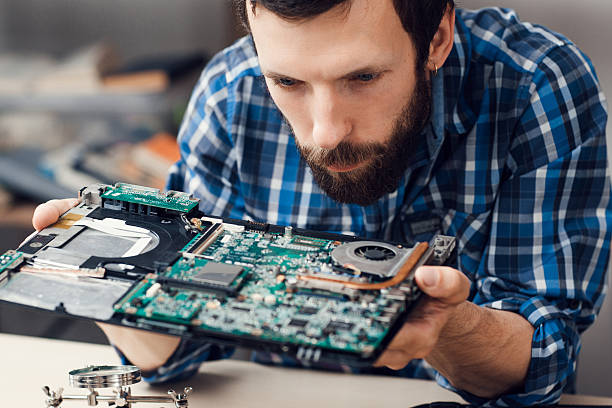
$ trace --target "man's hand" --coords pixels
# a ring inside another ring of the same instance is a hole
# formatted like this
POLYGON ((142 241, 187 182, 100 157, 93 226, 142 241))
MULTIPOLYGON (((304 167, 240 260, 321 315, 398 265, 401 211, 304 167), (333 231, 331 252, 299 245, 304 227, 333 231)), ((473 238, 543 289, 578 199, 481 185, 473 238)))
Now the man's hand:
POLYGON ((533 326, 519 314, 477 306, 466 300, 469 294, 470 282, 464 274, 450 267, 426 266, 418 269, 415 276, 418 285, 425 295, 376 363, 394 369, 400 369, 416 358, 423 358, 442 374, 456 387, 485 398, 493 398, 501 394, 520 389, 526 376, 531 356, 531 341, 533 334, 533 326))
POLYGON ((62 214, 78 204, 79 200, 75 198, 68 198, 70 199, 52 200, 45 203, 41 204, 35 209, 32 220, 32 223, 37 232, 56 222, 62 214))
POLYGON ((446 267, 424 266, 418 269, 415 275, 416 282, 426 296, 409 316, 408 320, 393 339, 385 351, 378 360, 375 365, 379 366, 383 365, 395 370, 403 368, 413 359, 427 357, 433 350, 447 322, 456 311, 459 305, 469 296, 470 282, 464 274, 454 269, 446 267))
MULTIPOLYGON (((140 330, 133 329, 99 323, 98 325, 106 335, 111 343, 121 350, 124 355, 134 364, 144 371, 152 370, 161 366, 173 353, 180 341, 179 337, 147 332, 140 330)), ((34 212, 32 222, 35 229, 39 231, 56 222, 61 215, 79 203, 78 199, 50 200, 38 206, 34 212)))

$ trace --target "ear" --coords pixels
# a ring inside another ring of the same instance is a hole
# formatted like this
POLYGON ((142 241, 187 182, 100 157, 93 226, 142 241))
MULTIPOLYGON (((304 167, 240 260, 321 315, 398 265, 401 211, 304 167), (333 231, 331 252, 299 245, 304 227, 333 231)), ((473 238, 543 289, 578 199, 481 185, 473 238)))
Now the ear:
POLYGON ((427 69, 434 72, 438 69, 443 66, 452 49, 454 42, 455 11, 454 7, 448 6, 448 7, 432 40, 429 47, 429 58, 426 64, 427 69))

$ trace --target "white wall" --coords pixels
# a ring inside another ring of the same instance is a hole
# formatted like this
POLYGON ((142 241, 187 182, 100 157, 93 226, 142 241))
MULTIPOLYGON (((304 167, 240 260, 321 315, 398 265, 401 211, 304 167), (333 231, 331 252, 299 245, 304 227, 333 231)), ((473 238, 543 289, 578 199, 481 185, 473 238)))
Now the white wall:
POLYGON ((4 3, 0 0, 0 50, 2 50, 6 46, 5 42, 6 40, 4 35, 3 34, 7 25, 7 16, 5 11, 5 7, 4 3))
POLYGON ((0 0, 0 48, 8 48, 19 51, 43 51, 63 54, 77 47, 87 45, 104 37, 116 45, 123 56, 131 57, 161 53, 200 50, 213 52, 230 43, 233 37, 233 18, 228 0, 127 0, 0 0))
MULTIPOLYGON (((612 25, 609 20, 612 15, 612 2, 608 0, 591 0, 585 1, 563 0, 507 0, 503 1, 471 0, 458 0, 458 6, 465 8, 477 8, 491 6, 514 8, 522 20, 544 25, 563 34, 574 42, 592 59, 605 93, 612 101, 612 25)), ((612 300, 608 297, 596 322, 583 336, 583 349, 580 357, 578 371, 578 393, 612 396, 612 383, 610 379, 612 368, 612 300)), ((612 157, 612 122, 609 119, 607 128, 608 158, 612 157)))

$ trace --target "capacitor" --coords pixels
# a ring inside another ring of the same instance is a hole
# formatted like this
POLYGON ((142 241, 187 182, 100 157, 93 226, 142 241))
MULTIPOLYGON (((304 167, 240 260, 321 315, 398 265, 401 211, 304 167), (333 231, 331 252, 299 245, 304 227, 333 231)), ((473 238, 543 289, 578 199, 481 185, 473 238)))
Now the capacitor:
POLYGON ((145 296, 148 297, 153 297, 157 295, 161 289, 161 284, 157 282, 156 282, 145 292, 145 296))
POLYGON ((209 309, 217 309, 220 305, 220 304, 219 300, 215 299, 212 300, 207 302, 206 304, 206 308, 209 309))
POLYGON ((264 297, 264 302, 269 305, 273 305, 276 304, 276 297, 273 295, 269 294, 264 297))

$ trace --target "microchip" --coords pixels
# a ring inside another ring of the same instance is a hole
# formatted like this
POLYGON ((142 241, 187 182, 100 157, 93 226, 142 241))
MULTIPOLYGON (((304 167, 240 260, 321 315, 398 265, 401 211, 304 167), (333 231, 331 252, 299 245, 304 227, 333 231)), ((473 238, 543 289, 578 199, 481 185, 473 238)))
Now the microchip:
POLYGON ((309 315, 313 315, 317 313, 318 311, 318 309, 313 307, 306 306, 299 308, 299 313, 302 314, 309 315))
POLYGON ((289 321, 289 326, 293 326, 301 328, 303 328, 307 325, 308 321, 300 319, 291 319, 290 323, 289 321))
POLYGON ((296 236, 292 241, 292 244, 309 246, 317 248, 324 246, 326 242, 312 239, 305 237, 300 236, 296 236))
POLYGON ((338 321, 330 321, 328 325, 325 327, 324 331, 329 333, 333 333, 339 330, 346 331, 350 331, 354 327, 354 323, 338 321))
POLYGON ((201 267, 197 268, 197 272, 189 278, 191 281, 221 286, 228 287, 236 280, 243 270, 242 266, 213 262, 209 262, 201 267))

